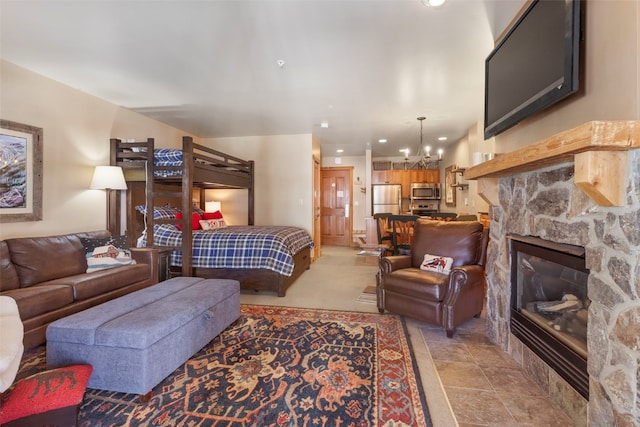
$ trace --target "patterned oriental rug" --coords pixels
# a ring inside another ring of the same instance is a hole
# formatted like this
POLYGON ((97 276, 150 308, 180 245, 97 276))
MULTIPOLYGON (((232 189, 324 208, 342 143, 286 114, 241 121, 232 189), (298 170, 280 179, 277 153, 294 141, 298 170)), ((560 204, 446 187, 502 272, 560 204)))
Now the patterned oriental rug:
MULTIPOLYGON (((136 395, 88 389, 79 415, 78 426, 200 426, 259 427, 282 426, 337 427, 367 427, 432 426, 431 421, 404 321, 399 316, 335 311, 242 305, 240 318, 155 388, 153 397, 144 405, 136 395)), ((26 353, 19 378, 45 369, 45 348, 39 347, 26 353)))

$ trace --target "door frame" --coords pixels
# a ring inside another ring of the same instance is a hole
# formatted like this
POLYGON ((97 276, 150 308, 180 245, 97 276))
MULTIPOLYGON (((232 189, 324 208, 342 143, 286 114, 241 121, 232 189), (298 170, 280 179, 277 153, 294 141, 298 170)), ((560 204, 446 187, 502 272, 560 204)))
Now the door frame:
POLYGON ((313 217, 312 221, 313 227, 313 235, 314 247, 312 261, 315 261, 323 254, 321 249, 322 245, 321 220, 321 196, 320 192, 321 184, 321 162, 319 158, 315 156, 312 156, 313 170, 313 217))

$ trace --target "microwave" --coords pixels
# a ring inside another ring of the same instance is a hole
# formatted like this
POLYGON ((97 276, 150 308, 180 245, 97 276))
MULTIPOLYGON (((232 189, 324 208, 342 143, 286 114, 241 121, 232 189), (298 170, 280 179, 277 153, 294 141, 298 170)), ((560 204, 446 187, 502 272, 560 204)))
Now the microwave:
POLYGON ((434 183, 411 183, 411 192, 410 194, 411 200, 438 200, 441 198, 440 189, 440 184, 434 183))

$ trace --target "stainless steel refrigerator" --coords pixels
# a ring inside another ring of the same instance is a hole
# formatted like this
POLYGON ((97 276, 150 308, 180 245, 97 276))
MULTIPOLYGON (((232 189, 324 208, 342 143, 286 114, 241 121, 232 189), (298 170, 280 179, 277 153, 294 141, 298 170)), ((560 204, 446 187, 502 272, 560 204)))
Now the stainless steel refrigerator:
POLYGON ((386 213, 399 214, 401 210, 401 199, 402 193, 400 184, 381 184, 372 186, 373 205, 372 214, 381 213, 386 213))

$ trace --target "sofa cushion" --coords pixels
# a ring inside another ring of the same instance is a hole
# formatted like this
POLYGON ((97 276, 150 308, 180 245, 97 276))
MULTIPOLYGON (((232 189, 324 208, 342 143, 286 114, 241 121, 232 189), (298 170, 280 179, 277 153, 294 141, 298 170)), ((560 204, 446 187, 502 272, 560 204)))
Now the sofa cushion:
POLYGON ((107 269, 94 272, 75 275, 46 282, 50 285, 65 285, 73 288, 73 296, 75 300, 84 300, 99 295, 127 286, 131 284, 149 279, 149 266, 145 264, 136 264, 126 266, 107 269))
POLYGON ((384 287, 386 292, 396 292, 420 299, 424 299, 436 301, 442 301, 446 293, 449 280, 449 276, 443 274, 423 271, 417 268, 407 268, 388 273, 385 277, 384 287))
POLYGON ((9 247, 11 259, 17 271, 22 287, 28 287, 40 283, 85 272, 87 268, 84 249, 77 235, 65 235, 45 237, 9 239, 5 241, 9 247))
POLYGON ((21 288, 3 292, 3 296, 9 296, 15 300, 19 310, 20 316, 23 321, 60 308, 65 307, 74 302, 73 294, 73 290, 70 286, 60 285, 42 285, 25 288, 21 288))
POLYGON ((11 261, 8 245, 4 241, 0 241, 0 292, 19 288, 20 282, 15 268, 11 261))

